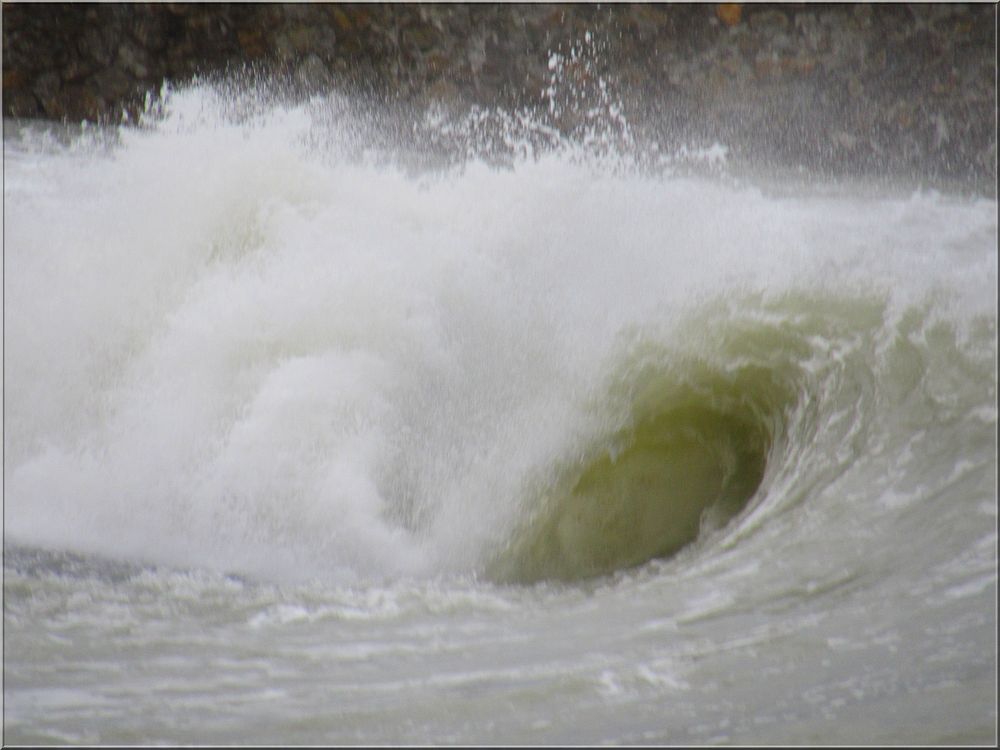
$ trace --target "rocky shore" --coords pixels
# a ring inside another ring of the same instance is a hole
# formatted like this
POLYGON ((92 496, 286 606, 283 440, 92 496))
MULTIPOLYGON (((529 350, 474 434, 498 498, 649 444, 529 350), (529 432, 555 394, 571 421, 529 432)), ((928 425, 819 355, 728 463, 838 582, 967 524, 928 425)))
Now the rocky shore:
MULTIPOLYGON (((458 111, 472 107, 551 107, 552 65, 557 59, 561 76, 584 92, 599 82, 614 93, 635 130, 655 143, 722 142, 735 154, 824 174, 893 175, 932 182, 956 181, 995 195, 996 167, 996 6, 992 4, 468 4, 39 4, 14 2, 3 4, 3 117, 115 122, 140 110, 147 92, 157 92, 164 80, 178 83, 248 66, 267 76, 281 78, 300 96, 333 88, 375 95, 421 108, 436 101, 458 111), (594 51, 583 65, 577 52, 586 41, 594 51)), ((554 126, 572 130, 573 108, 554 126)))

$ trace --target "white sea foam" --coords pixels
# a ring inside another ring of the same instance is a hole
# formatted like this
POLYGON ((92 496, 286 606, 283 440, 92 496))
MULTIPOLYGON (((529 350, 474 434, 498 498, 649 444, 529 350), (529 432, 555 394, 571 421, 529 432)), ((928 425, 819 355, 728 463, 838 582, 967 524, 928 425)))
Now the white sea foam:
MULTIPOLYGON (((332 100, 232 117, 230 101, 204 86, 167 95, 160 117, 108 139, 81 137, 66 148, 26 135, 5 145, 5 447, 6 531, 11 540, 274 576, 368 578, 473 573, 525 514, 531 488, 551 477, 553 467, 585 452, 623 418, 600 402, 628 341, 637 336, 710 360, 685 320, 719 304, 744 321, 776 314, 777 328, 801 321, 768 305, 790 296, 860 297, 887 305, 879 331, 812 334, 812 365, 824 372, 862 346, 893 347, 895 324, 915 308, 935 310, 911 337, 933 336, 935 318, 964 330, 973 320, 995 321, 996 203, 960 201, 925 193, 874 200, 818 194, 783 197, 721 181, 631 169, 623 155, 609 171, 607 149, 590 161, 577 149, 527 151, 503 167, 472 157, 456 168, 415 173, 363 148, 330 148, 358 129, 332 100)), ((851 411, 843 412, 845 435, 858 428, 851 411)), ((851 460, 849 436, 832 448, 851 460)), ((833 410, 825 424, 840 430, 833 410)))

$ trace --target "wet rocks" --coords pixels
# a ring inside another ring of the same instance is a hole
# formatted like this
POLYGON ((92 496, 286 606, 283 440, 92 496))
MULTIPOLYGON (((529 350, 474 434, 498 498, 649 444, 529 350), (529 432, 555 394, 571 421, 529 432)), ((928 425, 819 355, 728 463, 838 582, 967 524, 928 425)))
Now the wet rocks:
POLYGON ((246 64, 284 77, 296 91, 309 95, 334 87, 375 92, 418 105, 447 99, 446 106, 546 107, 551 82, 550 59, 592 39, 586 73, 618 93, 627 115, 657 146, 712 139, 731 143, 733 155, 750 153, 821 171, 894 171, 932 178, 967 179, 986 185, 995 183, 996 11, 993 5, 636 4, 632 5, 496 4, 30 4, 3 3, 3 116, 118 121, 124 111, 136 115, 148 91, 157 91, 164 79, 176 82, 246 64))

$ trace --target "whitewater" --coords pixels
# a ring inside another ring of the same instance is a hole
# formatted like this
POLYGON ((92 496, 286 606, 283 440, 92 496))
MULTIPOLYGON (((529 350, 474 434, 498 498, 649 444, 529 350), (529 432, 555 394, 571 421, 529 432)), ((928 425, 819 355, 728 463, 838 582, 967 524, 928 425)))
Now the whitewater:
POLYGON ((583 743, 993 743, 996 739, 997 423, 997 206, 995 198, 786 174, 733 174, 724 143, 671 150, 637 140, 609 99, 583 111, 575 134, 556 133, 546 113, 425 111, 418 122, 332 94, 296 104, 205 83, 162 93, 138 124, 98 130, 4 122, 4 741, 8 743, 583 743))

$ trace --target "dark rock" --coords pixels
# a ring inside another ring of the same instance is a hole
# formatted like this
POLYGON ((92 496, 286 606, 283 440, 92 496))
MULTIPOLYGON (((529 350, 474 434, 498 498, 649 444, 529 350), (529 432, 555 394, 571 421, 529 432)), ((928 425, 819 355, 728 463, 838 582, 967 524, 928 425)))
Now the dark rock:
POLYGON ((96 71, 99 65, 81 56, 77 56, 70 59, 61 69, 61 75, 64 82, 74 82, 79 81, 87 77, 96 71))
POLYGON ((61 87, 60 76, 55 71, 48 71, 38 76, 32 87, 33 92, 39 101, 46 102, 57 97, 61 87))
POLYGON ((140 48, 149 52, 160 52, 166 45, 168 40, 167 33, 167 21, 164 13, 159 12, 140 15, 138 13, 134 18, 131 29, 133 37, 140 48))
POLYGON ((15 90, 8 92, 5 87, 3 98, 4 111, 6 116, 18 118, 32 118, 40 116, 44 113, 35 96, 29 92, 24 90, 15 90))
POLYGON ((65 103, 63 107, 66 116, 80 117, 80 119, 96 120, 100 118, 106 108, 106 102, 85 86, 79 84, 66 87, 63 99, 65 103))
POLYGON ((820 170, 900 170, 912 173, 971 175, 992 190, 996 175, 996 7, 983 4, 723 4, 516 4, 139 3, 135 4, 7 3, 3 5, 3 115, 98 119, 118 116, 166 78, 176 83, 253 62, 262 77, 271 72, 299 92, 311 93, 335 85, 391 100, 428 103, 439 99, 444 107, 520 107, 544 112, 559 103, 563 126, 572 130, 601 95, 597 80, 620 101, 635 130, 664 147, 697 139, 727 141, 733 152, 794 161, 820 170), (557 81, 547 62, 556 51, 567 60, 557 81))
POLYGON ((237 31, 237 36, 241 51, 248 58, 258 58, 266 54, 269 49, 262 30, 257 28, 241 29, 237 31))
POLYGON ((440 39, 440 32, 434 26, 424 25, 411 27, 406 29, 402 32, 401 43, 404 47, 414 48, 421 51, 425 51, 430 49, 438 44, 440 39))
POLYGON ((117 68, 109 68, 96 73, 91 80, 93 90, 102 92, 102 98, 107 101, 112 101, 122 98, 134 88, 134 80, 125 72, 117 68))
POLYGON ((306 92, 313 92, 327 90, 333 85, 333 79, 323 61, 315 54, 310 54, 303 63, 298 66, 295 73, 295 80, 306 92))
POLYGON ((788 28, 790 24, 788 16, 780 10, 774 9, 754 9, 754 12, 748 14, 748 22, 750 26, 755 32, 764 31, 782 31, 788 28))
POLYGON ((120 66, 125 72, 139 79, 144 79, 148 76, 149 70, 146 63, 148 58, 147 52, 126 38, 118 48, 117 59, 120 66))
POLYGON ((116 42, 114 31, 109 27, 102 27, 95 24, 86 26, 79 37, 78 48, 81 54, 102 66, 110 65, 114 57, 116 42))

